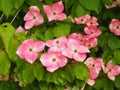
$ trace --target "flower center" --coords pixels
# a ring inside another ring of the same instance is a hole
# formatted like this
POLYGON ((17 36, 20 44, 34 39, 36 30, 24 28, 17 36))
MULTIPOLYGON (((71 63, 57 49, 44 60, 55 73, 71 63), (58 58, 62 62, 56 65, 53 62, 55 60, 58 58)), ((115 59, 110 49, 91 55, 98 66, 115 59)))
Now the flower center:
POLYGON ((31 53, 32 49, 32 48, 30 48, 29 50, 31 53))
POLYGON ((53 58, 52 61, 55 62, 56 60, 56 58, 53 58))
POLYGON ((56 41, 56 44, 59 44, 59 41, 56 41))
POLYGON ((74 53, 77 53, 77 49, 76 50, 75 48, 74 53))
POLYGON ((54 13, 53 11, 53 15, 56 15, 55 11, 54 13))
POLYGON ((33 16, 33 20, 34 19, 37 17, 33 16))
POLYGON ((118 26, 116 26, 116 29, 119 29, 120 27, 118 26))

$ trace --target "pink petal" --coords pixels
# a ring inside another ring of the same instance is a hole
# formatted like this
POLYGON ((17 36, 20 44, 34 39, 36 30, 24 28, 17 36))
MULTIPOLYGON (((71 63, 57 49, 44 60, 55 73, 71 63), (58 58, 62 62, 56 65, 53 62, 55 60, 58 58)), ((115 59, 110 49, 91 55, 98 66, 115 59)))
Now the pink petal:
POLYGON ((56 15, 56 20, 61 20, 61 21, 65 19, 66 19, 66 14, 64 13, 60 13, 62 14, 56 15))
POLYGON ((25 32, 25 29, 21 26, 19 26, 16 30, 15 34, 16 33, 21 32, 25 32))
POLYGON ((57 55, 61 55, 61 49, 58 47, 51 47, 48 49, 48 53, 52 53, 57 55))
POLYGON ((43 16, 39 14, 35 19, 35 26, 37 26, 41 25, 44 21, 43 16))
POLYGON ((33 15, 29 10, 26 15, 24 17, 24 21, 28 21, 33 19, 33 15))
POLYGON ((89 53, 90 52, 88 48, 84 46, 81 45, 78 49, 79 51, 79 53, 89 53))
POLYGON ((25 60, 30 63, 32 63, 30 64, 34 63, 38 56, 38 54, 34 52, 30 51, 32 52, 27 53, 25 56, 25 60))
POLYGON ((34 43, 33 51, 35 52, 39 52, 43 50, 44 50, 45 44, 43 41, 38 41, 34 43))
POLYGON ((62 56, 57 57, 59 58, 58 63, 59 67, 62 67, 66 65, 67 63, 67 58, 61 55, 62 56))
POLYGON ((52 11, 53 11, 58 14, 62 12, 64 10, 64 6, 62 2, 63 1, 61 1, 54 3, 52 6, 52 11))
POLYGON ((113 67, 111 71, 111 73, 115 76, 119 75, 120 73, 120 66, 117 65, 113 67))
POLYGON ((47 67, 51 65, 52 63, 50 60, 51 56, 47 53, 43 53, 40 58, 40 60, 43 66, 47 67))
POLYGON ((86 54, 85 53, 82 53, 78 54, 73 54, 73 58, 77 61, 80 61, 81 62, 85 60, 86 56, 86 54))
POLYGON ((51 6, 47 5, 44 5, 43 8, 44 8, 44 12, 45 12, 47 16, 49 21, 55 20, 53 18, 53 12, 51 6))
POLYGON ((90 84, 88 85, 93 86, 95 84, 95 80, 93 79, 88 79, 87 84, 90 84))
POLYGON ((115 76, 113 76, 111 72, 107 72, 109 73, 107 75, 110 80, 114 81, 115 80, 115 76))
POLYGON ((47 70, 50 72, 53 72, 59 68, 58 65, 53 65, 48 67, 47 66, 47 70))
POLYGON ((35 24, 35 20, 33 19, 34 20, 26 21, 25 25, 25 29, 31 29, 35 24))
POLYGON ((33 15, 33 16, 37 17, 40 13, 40 9, 36 6, 31 6, 29 9, 29 10, 33 15))

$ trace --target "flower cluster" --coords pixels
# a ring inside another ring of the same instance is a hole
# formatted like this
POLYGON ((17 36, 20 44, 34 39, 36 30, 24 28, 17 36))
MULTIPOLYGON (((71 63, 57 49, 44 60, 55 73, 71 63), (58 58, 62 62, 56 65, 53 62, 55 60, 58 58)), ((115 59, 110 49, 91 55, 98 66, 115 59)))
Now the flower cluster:
POLYGON ((110 32, 111 32, 118 36, 120 35, 120 21, 117 19, 112 19, 112 20, 109 26, 110 32))

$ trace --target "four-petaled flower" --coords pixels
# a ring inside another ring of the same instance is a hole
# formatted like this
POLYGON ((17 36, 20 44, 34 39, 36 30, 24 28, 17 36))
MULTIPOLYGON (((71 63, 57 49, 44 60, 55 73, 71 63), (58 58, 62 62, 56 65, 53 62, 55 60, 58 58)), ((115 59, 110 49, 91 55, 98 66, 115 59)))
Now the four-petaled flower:
POLYGON ((62 20, 66 19, 66 15, 64 12, 63 14, 64 6, 62 2, 63 1, 60 1, 55 3, 51 6, 47 5, 45 5, 43 6, 44 10, 44 12, 45 12, 47 16, 49 21, 58 20, 62 21, 62 20))
POLYGON ((104 73, 106 73, 109 79, 114 81, 116 76, 120 74, 120 66, 116 65, 113 64, 112 61, 109 61, 106 66, 106 67, 103 68, 104 73))
POLYGON ((36 41, 36 43, 33 39, 29 39, 27 40, 26 40, 18 47, 17 52, 16 52, 18 56, 22 59, 24 59, 28 62, 32 64, 33 62, 34 64, 34 62, 38 57, 38 52, 42 51, 44 49, 45 45, 46 44, 42 41, 36 41))
POLYGON ((34 26, 38 26, 44 22, 44 20, 42 14, 40 13, 40 9, 36 6, 31 6, 29 9, 29 10, 25 16, 24 17, 24 21, 26 21, 25 24, 25 29, 30 29, 34 26))

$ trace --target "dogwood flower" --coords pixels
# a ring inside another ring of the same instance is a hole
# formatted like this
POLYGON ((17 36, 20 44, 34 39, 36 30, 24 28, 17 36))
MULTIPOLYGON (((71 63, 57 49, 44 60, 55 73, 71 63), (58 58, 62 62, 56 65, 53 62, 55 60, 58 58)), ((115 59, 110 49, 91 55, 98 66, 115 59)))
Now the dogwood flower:
POLYGON ((64 12, 63 14, 64 6, 62 2, 63 1, 60 1, 55 3, 51 6, 47 5, 45 5, 43 6, 44 10, 44 12, 45 12, 47 16, 49 21, 57 20, 61 20, 59 21, 66 19, 66 15, 64 12))
POLYGON ((84 45, 90 49, 91 48, 93 48, 97 46, 98 45, 98 41, 97 38, 88 38, 90 37, 86 35, 86 36, 83 37, 85 38, 83 44, 84 45))
POLYGON ((56 47, 50 47, 48 51, 48 52, 42 54, 40 58, 40 60, 43 66, 47 67, 46 68, 49 72, 53 72, 61 67, 64 67, 67 63, 67 58, 61 54, 61 52, 60 48, 56 47))
POLYGON ((102 33, 100 29, 99 29, 95 26, 88 26, 84 28, 84 32, 88 35, 89 35, 90 38, 94 38, 99 36, 100 34, 101 36, 101 32, 102 33))
POLYGON ((116 76, 120 74, 120 66, 116 65, 113 64, 112 61, 109 61, 106 66, 106 67, 103 68, 104 73, 107 74, 108 78, 113 81, 114 81, 116 76))
POLYGON ((118 36, 120 35, 120 21, 117 19, 112 19, 112 20, 109 26, 110 30, 110 32, 111 32, 118 36))
POLYGON ((46 46, 51 47, 58 46, 60 48, 64 48, 65 47, 67 42, 67 38, 63 36, 62 37, 54 39, 55 40, 47 40, 46 42, 46 46))
POLYGON ((99 25, 97 21, 98 21, 96 17, 92 16, 88 18, 86 22, 86 25, 89 26, 98 26, 99 25))
POLYGON ((46 44, 42 41, 36 41, 36 42, 32 39, 27 39, 29 40, 25 40, 18 48, 16 52, 18 56, 22 59, 24 59, 28 62, 32 64, 33 62, 34 64, 34 62, 38 57, 38 52, 42 51, 44 49, 45 45, 46 44))
POLYGON ((76 24, 86 24, 86 23, 91 16, 88 14, 81 16, 78 18, 76 18, 74 19, 76 24))
POLYGON ((65 47, 63 51, 62 49, 62 54, 69 58, 72 58, 76 60, 77 61, 84 61, 86 57, 86 53, 89 53, 90 52, 88 48, 84 46, 79 44, 79 42, 73 39, 69 39, 67 43, 66 48, 65 47))
POLYGON ((36 6, 31 6, 29 9, 29 10, 25 16, 24 17, 24 21, 26 21, 25 24, 25 29, 30 29, 34 26, 38 26, 44 22, 44 20, 42 14, 40 13, 40 9, 36 6))
POLYGON ((103 65, 104 64, 102 59, 100 58, 93 59, 95 58, 92 57, 90 57, 86 59, 85 63, 88 68, 90 72, 90 73, 87 83, 92 86, 95 84, 95 80, 98 76, 101 69, 102 69, 103 65))

